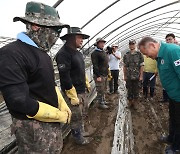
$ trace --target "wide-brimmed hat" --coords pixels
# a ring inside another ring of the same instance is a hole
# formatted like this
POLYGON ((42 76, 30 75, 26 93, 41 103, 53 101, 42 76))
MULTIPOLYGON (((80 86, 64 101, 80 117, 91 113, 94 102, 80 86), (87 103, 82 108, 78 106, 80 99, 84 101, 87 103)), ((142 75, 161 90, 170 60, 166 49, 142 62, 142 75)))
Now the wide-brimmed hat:
POLYGON ((98 43, 98 42, 102 42, 106 43, 105 39, 104 39, 100 37, 98 38, 97 38, 95 43, 94 44, 96 47, 98 43))
POLYGON ((78 27, 70 27, 68 31, 68 33, 61 37, 59 37, 63 40, 68 40, 66 39, 74 35, 80 35, 84 38, 82 39, 88 39, 90 36, 82 33, 81 29, 78 27))
POLYGON ((52 7, 44 4, 42 3, 33 2, 29 2, 26 4, 25 17, 14 17, 13 20, 14 22, 19 21, 20 21, 26 24, 27 23, 33 23, 41 26, 54 27, 58 28, 69 27, 69 25, 61 23, 59 15, 55 8, 52 7))
POLYGON ((133 38, 132 40, 129 40, 129 44, 136 44, 136 42, 133 38))

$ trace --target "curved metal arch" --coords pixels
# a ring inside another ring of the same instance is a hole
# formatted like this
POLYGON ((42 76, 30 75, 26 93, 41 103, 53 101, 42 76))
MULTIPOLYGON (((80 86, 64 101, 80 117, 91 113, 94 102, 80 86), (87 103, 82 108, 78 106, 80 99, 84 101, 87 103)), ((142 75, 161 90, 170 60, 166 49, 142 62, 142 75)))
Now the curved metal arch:
MULTIPOLYGON (((134 38, 137 40, 143 38, 145 36, 150 36, 152 35, 146 35, 142 34, 144 35, 139 35, 134 38)), ((151 36, 156 39, 163 40, 164 40, 164 37, 160 36, 151 36)), ((124 46, 128 46, 128 42, 125 43, 121 46, 118 48, 122 50, 122 48, 127 48, 124 46)))
POLYGON ((104 39, 108 37, 110 35, 116 31, 120 28, 135 20, 144 16, 148 14, 161 9, 178 3, 180 2, 179 0, 171 3, 169 3, 160 7, 154 9, 143 14, 139 15, 139 16, 134 18, 123 24, 114 29, 102 37, 104 38, 104 39))
MULTIPOLYGON (((143 4, 144 5, 139 6, 136 8, 124 14, 109 24, 107 25, 92 37, 88 40, 91 41, 93 39, 99 34, 107 28, 116 22, 120 19, 135 11, 151 3, 155 1, 156 0, 152 0, 148 2, 143 4)), ((83 47, 87 44, 89 44, 87 43, 89 42, 85 43, 83 47)))
MULTIPOLYGON (((158 10, 172 5, 175 4, 179 3, 179 0, 171 3, 169 3, 167 4, 152 10, 145 13, 135 18, 134 18, 131 20, 121 25, 115 29, 113 31, 114 32, 120 28, 133 21, 143 16, 158 10)), ((93 45, 93 44, 87 49, 88 51, 93 45)), ((89 41, 85 43, 82 48, 86 45, 89 41)), ((109 34, 108 36, 112 34, 111 32, 112 32, 112 31, 107 34, 109 34)), ((106 35, 104 37, 107 35, 106 33, 106 35)))
MULTIPOLYGON (((146 30, 146 28, 150 28, 148 27, 153 28, 155 28, 153 27, 157 25, 161 26, 161 24, 167 23, 165 22, 160 22, 162 23, 158 23, 154 25, 147 26, 143 28, 136 30, 138 31, 134 31, 136 35, 137 32, 138 34, 141 30, 145 30, 144 29, 146 30)), ((122 38, 124 36, 122 36, 118 38, 117 39, 110 43, 111 44, 117 41, 121 41, 118 39, 122 38)), ((179 22, 168 22, 171 24, 179 24, 179 22)), ((126 38, 128 38, 133 35, 134 35, 134 32, 132 35, 130 32, 130 35, 127 36, 126 34, 126 38)), ((171 27, 171 28, 176 30, 180 30, 180 29, 171 27)), ((158 28, 157 26, 156 28, 158 28)), ((122 40, 123 39, 121 39, 121 40, 122 40)), ((128 33, 128 34, 129 34, 129 33, 128 33)))
MULTIPOLYGON (((158 28, 156 27, 160 25, 164 23, 160 23, 152 26, 149 26, 138 31, 118 41, 121 43, 126 40, 132 37, 133 35, 133 39, 135 35, 138 34, 139 34, 146 31, 151 30, 155 28, 158 28)), ((177 31, 177 28, 170 27, 166 27, 172 29, 176 29, 177 31)), ((176 24, 175 22, 174 24, 176 24)), ((178 22, 177 24, 179 24, 178 22)), ((180 30, 179 28, 178 30, 180 30)))
POLYGON ((114 5, 121 0, 117 0, 111 4, 101 11, 87 22, 80 28, 83 29, 85 27, 95 19, 104 12, 114 5))
MULTIPOLYGON (((151 32, 153 31, 149 31, 147 32, 142 33, 138 35, 137 35, 134 37, 133 38, 137 40, 140 38, 141 38, 145 36, 151 36, 151 32)), ((126 42, 122 44, 119 48, 119 49, 125 46, 128 46, 128 41, 126 41, 126 42)), ((162 40, 165 38, 161 36, 163 35, 155 35, 157 36, 152 36, 156 38, 161 38, 162 40)))
POLYGON ((144 22, 148 22, 147 21, 155 18, 162 15, 174 12, 178 11, 180 10, 171 10, 173 11, 168 11, 164 13, 159 14, 151 17, 143 20, 132 26, 131 26, 128 28, 119 33, 115 36, 112 38, 110 38, 112 39, 107 42, 107 43, 114 39, 121 34, 134 27, 135 26, 136 26, 144 22))
MULTIPOLYGON (((145 26, 153 23, 159 21, 166 19, 173 18, 171 17, 167 17, 163 18, 151 21, 151 22, 141 25, 140 26, 135 28, 128 32, 124 34, 123 34, 119 37, 112 42, 115 42, 116 41, 123 36, 124 36, 132 32, 133 31, 145 26)), ((113 40, 115 37, 113 37, 113 38, 106 42, 106 44, 113 40)), ((120 34, 116 35, 116 37, 120 35, 122 33, 118 33, 120 34)), ((175 18, 179 18, 177 17, 172 17, 175 18)), ((127 30, 127 29, 126 28, 126 30, 127 30)), ((124 31, 123 30, 123 32, 124 32, 124 31)))
MULTIPOLYGON (((161 26, 154 32, 151 34, 155 34, 158 33, 158 29, 160 32, 159 28, 160 29, 166 28, 164 27, 162 26, 166 25, 166 27, 170 24, 165 25, 167 24, 165 22, 165 24, 161 26)), ((173 17, 177 16, 180 12, 179 10, 172 18, 167 21, 167 22, 171 20, 173 17)), ((172 22, 174 22, 178 19, 176 19, 172 22)))
MULTIPOLYGON (((90 54, 92 50, 90 50, 89 52, 90 54)), ((87 50, 88 51, 90 48, 87 49, 87 50)), ((158 27, 160 24, 159 22, 158 27)), ((151 29, 150 27, 149 29, 151 29)), ((144 29, 144 31, 145 31, 145 30, 144 29)), ((122 42, 123 42, 123 41, 122 40, 122 42)), ((91 45, 91 47, 92 47, 92 46, 91 45)))

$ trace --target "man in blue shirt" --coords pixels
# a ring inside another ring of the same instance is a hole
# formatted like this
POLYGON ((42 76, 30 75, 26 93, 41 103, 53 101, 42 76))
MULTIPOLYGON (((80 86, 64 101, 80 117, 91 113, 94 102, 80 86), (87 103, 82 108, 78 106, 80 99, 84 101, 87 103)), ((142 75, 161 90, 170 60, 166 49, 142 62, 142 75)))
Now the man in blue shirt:
POLYGON ((170 115, 169 124, 169 132, 168 141, 172 143, 172 145, 166 149, 166 153, 175 153, 180 150, 180 47, 174 44, 167 44, 162 42, 160 43, 150 37, 144 37, 139 43, 139 47, 141 52, 145 55, 153 59, 156 59, 160 77, 161 82, 163 87, 167 92, 170 99, 169 110, 169 117, 170 115))

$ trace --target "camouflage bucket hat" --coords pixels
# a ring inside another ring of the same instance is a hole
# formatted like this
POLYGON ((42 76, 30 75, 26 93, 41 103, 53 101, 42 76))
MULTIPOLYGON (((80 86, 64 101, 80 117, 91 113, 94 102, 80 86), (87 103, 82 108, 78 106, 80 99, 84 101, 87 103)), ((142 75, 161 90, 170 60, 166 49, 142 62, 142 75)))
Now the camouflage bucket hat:
POLYGON ((104 39, 100 37, 98 39, 97 37, 95 44, 94 42, 94 46, 97 46, 98 42, 102 42, 106 43, 105 39, 104 39))
POLYGON ((58 13, 55 8, 52 7, 44 4, 42 3, 32 2, 28 2, 26 5, 25 17, 14 17, 13 20, 14 22, 19 21, 20 21, 26 24, 27 22, 36 24, 41 26, 54 27, 62 28, 65 27, 69 27, 69 25, 60 23, 60 18, 58 13))

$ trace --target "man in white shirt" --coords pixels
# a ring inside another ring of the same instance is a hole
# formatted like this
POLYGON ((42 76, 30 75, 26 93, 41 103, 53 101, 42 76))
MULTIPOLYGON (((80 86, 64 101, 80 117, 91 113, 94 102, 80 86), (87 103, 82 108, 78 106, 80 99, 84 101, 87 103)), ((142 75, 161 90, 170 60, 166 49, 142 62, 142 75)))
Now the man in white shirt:
POLYGON ((112 78, 109 82, 109 84, 110 94, 114 93, 113 92, 117 94, 119 93, 118 90, 118 85, 119 69, 119 65, 121 57, 121 53, 118 50, 118 45, 114 44, 112 46, 112 53, 109 54, 109 67, 111 72, 112 78))

